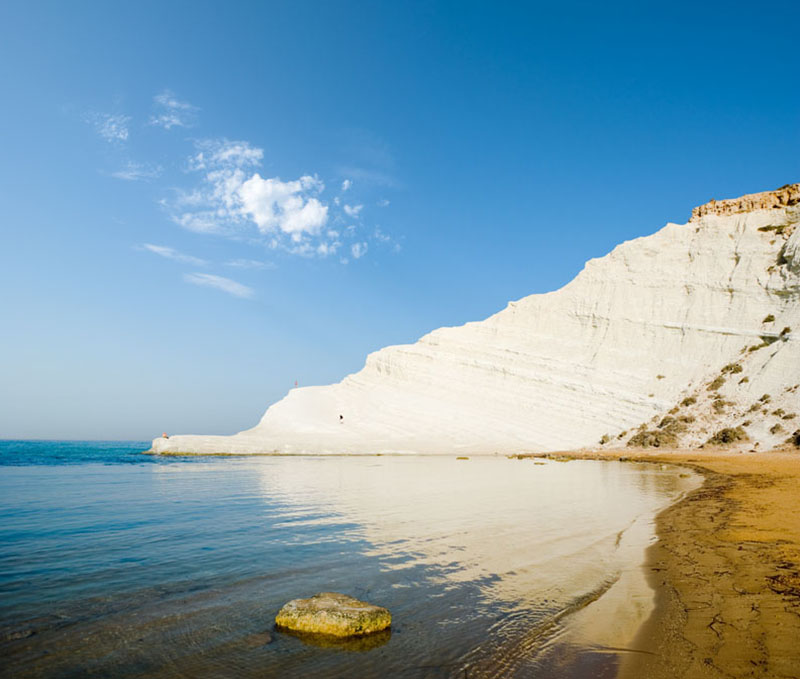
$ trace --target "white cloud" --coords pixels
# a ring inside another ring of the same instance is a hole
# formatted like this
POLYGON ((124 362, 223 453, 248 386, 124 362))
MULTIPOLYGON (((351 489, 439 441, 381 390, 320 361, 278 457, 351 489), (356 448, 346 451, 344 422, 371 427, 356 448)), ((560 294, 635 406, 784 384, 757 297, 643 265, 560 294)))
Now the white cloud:
POLYGON ((129 130, 128 126, 131 120, 129 116, 118 114, 109 114, 95 113, 87 116, 86 121, 93 125, 98 135, 105 140, 111 143, 125 142, 129 136, 129 130))
POLYGON ((341 189, 342 192, 346 192, 350 189, 352 185, 352 181, 349 179, 345 179, 342 184, 341 189))
MULTIPOLYGON (((345 250, 360 258, 367 252, 367 242, 372 242, 372 234, 357 235, 362 228, 363 204, 343 204, 336 198, 324 200, 325 184, 315 175, 307 174, 292 180, 264 176, 259 168, 264 158, 264 151, 244 141, 235 141, 224 139, 196 140, 194 153, 188 158, 187 172, 197 174, 199 181, 192 187, 177 191, 175 198, 161 202, 173 221, 185 229, 199 233, 216 234, 305 257, 327 257, 345 250), (355 220, 355 224, 346 226, 349 220, 355 220)), ((225 265, 240 268, 258 268, 257 260, 233 260, 225 265)), ((342 185, 342 189, 350 189, 352 183, 348 178, 342 185)))
POLYGON ((303 176, 299 180, 284 182, 277 178, 264 179, 257 173, 239 186, 238 195, 241 201, 241 210, 254 221, 262 233, 280 231, 289 235, 296 243, 306 234, 317 235, 328 219, 328 206, 307 194, 322 191, 323 185, 316 177, 303 176))
POLYGON ((247 141, 231 141, 223 137, 222 139, 208 139, 195 141, 195 146, 198 152, 189 159, 189 169, 194 170, 228 169, 230 170, 241 169, 252 166, 257 166, 263 158, 263 149, 251 146, 247 141))
POLYGON ((185 274, 183 278, 187 282, 195 285, 214 288, 227 293, 233 296, 246 299, 254 297, 254 289, 227 278, 217 275, 202 273, 192 273, 190 274, 185 274))
POLYGON ((264 178, 257 172, 250 174, 252 168, 260 164, 264 151, 245 142, 222 139, 196 142, 197 152, 189 160, 189 171, 203 172, 203 180, 200 186, 189 192, 182 192, 173 206, 173 220, 185 228, 198 232, 231 234, 248 225, 255 225, 260 235, 271 236, 271 247, 281 246, 281 236, 286 236, 292 244, 288 249, 296 252, 300 243, 310 237, 318 237, 328 220, 329 206, 316 197, 324 190, 324 184, 315 176, 305 175, 296 180, 284 181, 277 177, 264 178))
POLYGON ((110 174, 112 176, 119 179, 130 181, 138 181, 147 180, 159 177, 163 170, 160 166, 155 166, 128 161, 124 168, 110 174))
POLYGON ((354 259, 358 259, 364 256, 368 249, 368 244, 365 242, 359 242, 361 243, 356 243, 351 246, 351 253, 354 259))
POLYGON ((205 266, 207 262, 199 258, 189 255, 183 254, 170 247, 145 243, 141 246, 142 248, 165 258, 197 266, 205 266))
POLYGON ((326 242, 320 243, 317 247, 317 254, 321 256, 327 256, 335 254, 338 249, 342 244, 338 241, 332 241, 330 242, 326 242))
POLYGON ((154 97, 155 108, 157 112, 150 117, 150 124, 161 127, 168 130, 174 127, 188 127, 195 123, 196 118, 197 108, 187 102, 179 100, 170 90, 165 90, 154 97))
POLYGON ((346 214, 352 218, 356 218, 363 209, 363 205, 361 204, 352 206, 347 204, 345 204, 343 209, 346 214))

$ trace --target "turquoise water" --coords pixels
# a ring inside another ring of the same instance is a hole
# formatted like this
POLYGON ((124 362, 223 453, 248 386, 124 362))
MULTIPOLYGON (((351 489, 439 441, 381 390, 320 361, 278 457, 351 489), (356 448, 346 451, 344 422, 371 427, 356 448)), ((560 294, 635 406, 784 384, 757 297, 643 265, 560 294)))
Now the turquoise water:
POLYGON ((613 657, 599 652, 586 670, 586 653, 567 663, 557 652, 562 617, 639 565, 620 549, 621 539, 687 488, 675 470, 611 462, 538 462, 501 458, 361 457, 158 458, 139 454, 148 445, 137 442, 2 442, 0 447, 0 677, 195 677, 347 676, 380 677, 546 676, 558 665, 558 676, 613 676, 613 657), (288 599, 336 590, 388 607, 394 613, 391 634, 334 647, 280 633, 273 628, 274 614, 288 599))

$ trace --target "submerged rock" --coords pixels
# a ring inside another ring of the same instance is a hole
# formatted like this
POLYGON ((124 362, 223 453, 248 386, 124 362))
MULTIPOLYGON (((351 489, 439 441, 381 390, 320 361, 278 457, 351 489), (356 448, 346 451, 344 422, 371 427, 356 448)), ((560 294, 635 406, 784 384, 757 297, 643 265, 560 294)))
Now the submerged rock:
POLYGON ((369 634, 384 630, 391 625, 391 615, 387 609, 364 602, 340 593, 325 592, 315 595, 307 599, 295 599, 284 605, 276 616, 276 623, 279 627, 298 632, 345 637, 369 634))

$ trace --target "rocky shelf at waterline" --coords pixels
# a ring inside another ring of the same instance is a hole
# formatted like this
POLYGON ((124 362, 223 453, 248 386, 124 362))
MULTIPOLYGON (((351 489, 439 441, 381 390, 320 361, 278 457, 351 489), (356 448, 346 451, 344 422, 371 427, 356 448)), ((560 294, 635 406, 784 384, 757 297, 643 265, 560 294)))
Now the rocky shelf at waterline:
POLYGON ((267 410, 257 427, 232 436, 176 436, 154 440, 152 452, 317 454, 402 453, 475 454, 479 453, 572 450, 603 444, 608 447, 654 443, 665 446, 732 445, 772 448, 796 439, 800 413, 800 184, 700 206, 687 224, 668 224, 652 235, 623 243, 606 256, 589 261, 575 279, 556 292, 525 297, 483 321, 433 331, 414 344, 388 347, 369 355, 364 368, 335 385, 294 389, 267 410))

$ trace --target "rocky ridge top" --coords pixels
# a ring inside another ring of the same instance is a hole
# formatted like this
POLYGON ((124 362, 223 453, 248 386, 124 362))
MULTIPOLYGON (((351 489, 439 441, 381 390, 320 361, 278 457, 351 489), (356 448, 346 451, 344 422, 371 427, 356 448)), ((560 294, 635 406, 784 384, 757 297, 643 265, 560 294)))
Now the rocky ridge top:
POLYGON ((705 215, 730 215, 764 209, 771 209, 791 206, 800 203, 800 183, 785 185, 775 190, 743 195, 737 198, 718 201, 712 199, 708 203, 695 207, 692 211, 691 222, 695 222, 705 215))

